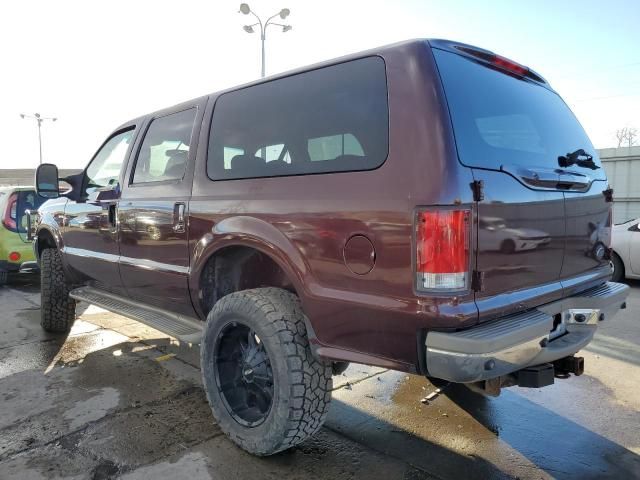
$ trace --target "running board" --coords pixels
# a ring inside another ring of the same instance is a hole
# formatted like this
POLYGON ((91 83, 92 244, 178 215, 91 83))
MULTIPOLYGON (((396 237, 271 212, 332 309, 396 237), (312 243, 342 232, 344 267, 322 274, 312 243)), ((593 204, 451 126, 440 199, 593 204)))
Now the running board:
POLYGON ((150 306, 118 295, 91 287, 80 287, 71 291, 69 295, 76 300, 83 301, 120 315, 133 319, 187 343, 199 344, 203 333, 203 324, 199 320, 170 312, 159 308, 150 306))

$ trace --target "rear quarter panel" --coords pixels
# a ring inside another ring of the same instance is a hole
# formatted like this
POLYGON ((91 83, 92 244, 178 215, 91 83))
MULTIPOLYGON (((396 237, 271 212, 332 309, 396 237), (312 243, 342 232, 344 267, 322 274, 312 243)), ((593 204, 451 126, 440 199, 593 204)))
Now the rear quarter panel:
POLYGON ((471 172, 457 162, 448 118, 430 50, 424 42, 416 41, 371 52, 383 58, 386 66, 390 123, 390 145, 387 161, 377 170, 289 177, 214 181, 208 179, 205 168, 212 104, 205 115, 190 207, 190 246, 193 268, 190 282, 192 297, 201 317, 206 316, 199 304, 199 267, 211 253, 227 245, 249 245, 268 253, 289 272, 314 330, 320 353, 330 357, 349 359, 411 371, 418 365, 416 338, 418 331, 425 328, 449 328, 476 323, 477 313, 472 294, 459 297, 434 298, 417 296, 414 291, 413 250, 413 218, 416 205, 461 204, 472 206, 471 172), (366 275, 353 274, 345 265, 342 254, 345 243, 352 235, 364 235, 374 244, 376 256, 374 269, 366 275))

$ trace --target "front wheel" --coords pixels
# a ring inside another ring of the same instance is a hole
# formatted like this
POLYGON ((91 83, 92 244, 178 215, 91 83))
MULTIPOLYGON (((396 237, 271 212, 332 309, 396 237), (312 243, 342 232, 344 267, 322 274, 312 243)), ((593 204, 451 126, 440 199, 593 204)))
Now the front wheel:
POLYGON ((270 455, 289 448, 301 442, 319 430, 325 419, 331 399, 332 379, 331 363, 318 360, 312 354, 306 333, 305 318, 298 298, 289 292, 275 288, 260 288, 229 294, 216 303, 208 318, 201 346, 201 370, 208 401, 221 429, 239 446, 250 453, 261 456, 270 455))
POLYGON ((62 264, 62 260, 60 252, 56 249, 52 248, 48 248, 43 250, 40 257, 41 277, 41 325, 44 330, 48 332, 59 333, 65 333, 69 331, 74 323, 76 302, 69 295, 70 289, 66 282, 62 264))

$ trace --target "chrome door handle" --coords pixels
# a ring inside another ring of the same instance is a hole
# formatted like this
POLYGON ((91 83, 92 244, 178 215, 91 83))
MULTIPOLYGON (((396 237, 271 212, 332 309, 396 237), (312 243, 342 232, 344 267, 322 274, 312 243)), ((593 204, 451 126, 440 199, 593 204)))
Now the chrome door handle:
POLYGON ((176 233, 185 233, 185 203, 176 203, 174 206, 174 220, 173 231, 176 233))

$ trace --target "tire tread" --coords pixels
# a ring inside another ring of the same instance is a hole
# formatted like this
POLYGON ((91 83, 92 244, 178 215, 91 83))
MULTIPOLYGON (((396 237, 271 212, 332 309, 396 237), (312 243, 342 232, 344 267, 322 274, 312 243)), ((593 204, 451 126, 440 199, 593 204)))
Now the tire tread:
POLYGON ((70 289, 66 282, 62 265, 61 253, 56 249, 52 248, 48 248, 43 250, 40 257, 41 279, 41 326, 45 331, 57 333, 67 333, 71 328, 75 319, 75 312, 76 302, 69 295, 70 289))

